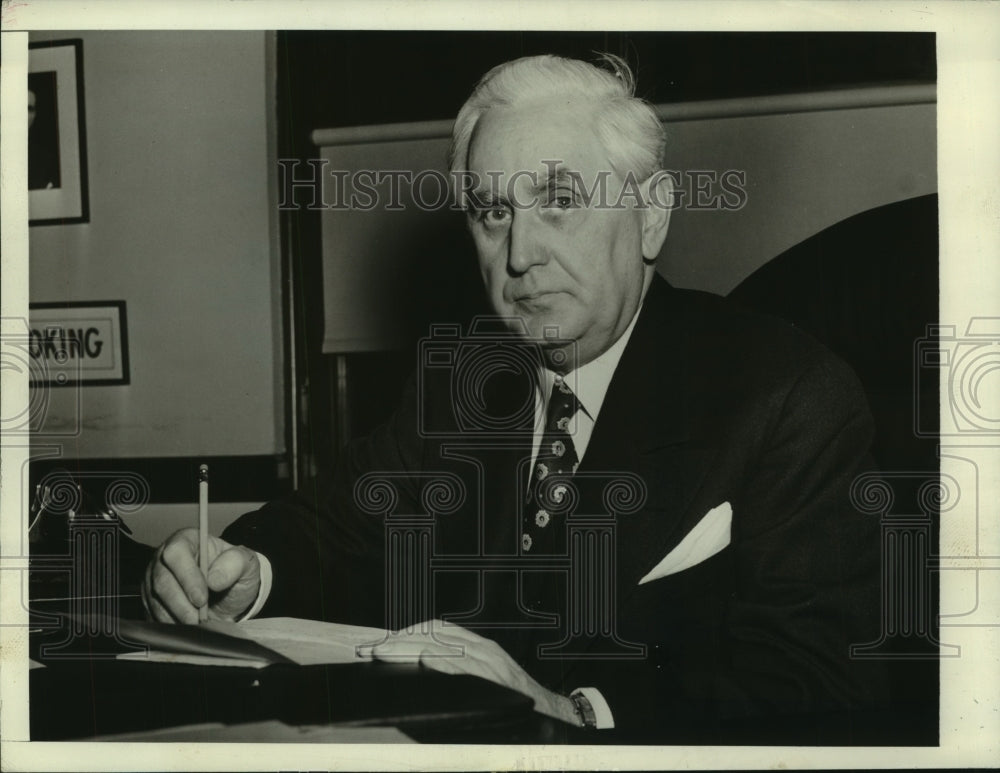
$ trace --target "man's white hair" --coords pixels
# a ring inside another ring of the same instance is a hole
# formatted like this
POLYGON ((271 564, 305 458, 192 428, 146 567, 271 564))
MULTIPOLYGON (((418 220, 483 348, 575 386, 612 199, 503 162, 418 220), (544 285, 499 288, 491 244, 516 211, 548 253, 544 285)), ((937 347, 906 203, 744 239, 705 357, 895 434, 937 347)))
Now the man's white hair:
POLYGON ((549 98, 560 103, 577 96, 594 104, 594 129, 608 156, 612 169, 624 180, 630 172, 637 180, 643 180, 664 166, 665 134, 662 124, 648 102, 635 96, 635 79, 625 60, 610 54, 601 54, 599 67, 584 61, 551 55, 525 57, 500 64, 485 74, 459 112, 454 125, 448 165, 454 176, 467 171, 469 147, 476 125, 486 111, 497 106, 512 106, 549 98))

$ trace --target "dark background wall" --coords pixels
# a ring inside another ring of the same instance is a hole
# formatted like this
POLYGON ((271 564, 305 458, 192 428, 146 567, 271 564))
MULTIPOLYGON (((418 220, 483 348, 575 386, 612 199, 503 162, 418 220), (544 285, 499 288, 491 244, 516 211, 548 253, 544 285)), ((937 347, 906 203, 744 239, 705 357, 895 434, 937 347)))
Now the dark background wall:
POLYGON ((513 58, 546 53, 591 59, 596 51, 624 56, 637 75, 640 96, 654 103, 663 103, 793 92, 864 84, 933 81, 936 76, 934 35, 919 33, 733 33, 645 32, 586 33, 514 32, 336 32, 294 31, 279 34, 279 64, 287 109, 283 127, 299 147, 307 147, 310 128, 453 118, 476 82, 490 67, 513 58))

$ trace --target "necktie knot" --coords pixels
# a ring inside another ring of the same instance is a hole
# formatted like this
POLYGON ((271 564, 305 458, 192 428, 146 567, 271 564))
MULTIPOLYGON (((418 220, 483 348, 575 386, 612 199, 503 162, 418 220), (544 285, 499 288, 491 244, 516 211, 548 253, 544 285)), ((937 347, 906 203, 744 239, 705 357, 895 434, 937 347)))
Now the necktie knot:
POLYGON ((570 420, 581 407, 577 397, 567 385, 562 377, 557 375, 553 385, 546 412, 546 432, 566 433, 568 429, 570 420))

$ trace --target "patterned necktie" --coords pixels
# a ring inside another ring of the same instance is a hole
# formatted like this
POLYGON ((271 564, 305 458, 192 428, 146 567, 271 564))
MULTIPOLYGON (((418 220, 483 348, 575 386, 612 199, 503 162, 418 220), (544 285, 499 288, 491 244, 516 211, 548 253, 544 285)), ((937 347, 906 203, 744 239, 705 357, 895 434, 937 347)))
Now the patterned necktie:
POLYGON ((575 395, 565 383, 563 377, 557 373, 547 408, 544 432, 532 472, 528 490, 528 505, 525 509, 521 546, 523 553, 542 554, 564 553, 565 549, 562 519, 553 524, 553 517, 558 515, 558 504, 563 501, 565 489, 560 489, 559 481, 567 478, 575 472, 579 462, 578 456, 568 430, 572 419, 581 406, 575 395))

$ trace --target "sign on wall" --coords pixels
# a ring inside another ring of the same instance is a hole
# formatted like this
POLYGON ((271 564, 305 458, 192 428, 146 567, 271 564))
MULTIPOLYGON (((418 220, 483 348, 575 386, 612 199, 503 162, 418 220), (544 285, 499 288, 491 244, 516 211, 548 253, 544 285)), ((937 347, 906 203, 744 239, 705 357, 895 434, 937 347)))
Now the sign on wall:
POLYGON ((126 314, 125 301, 86 301, 88 302, 30 303, 29 353, 33 361, 32 383, 58 386, 75 384, 94 385, 124 385, 129 383, 126 314))

